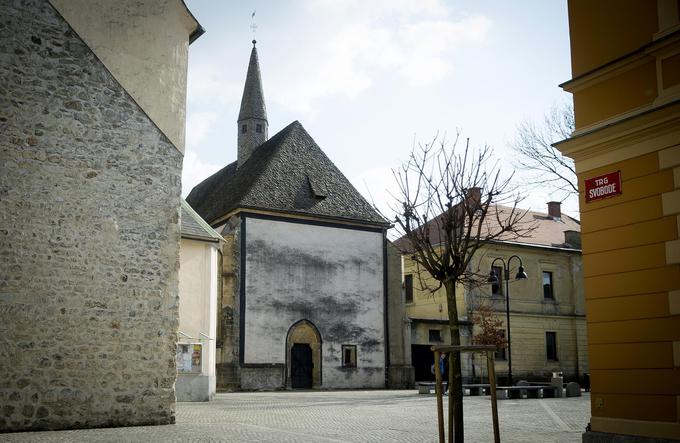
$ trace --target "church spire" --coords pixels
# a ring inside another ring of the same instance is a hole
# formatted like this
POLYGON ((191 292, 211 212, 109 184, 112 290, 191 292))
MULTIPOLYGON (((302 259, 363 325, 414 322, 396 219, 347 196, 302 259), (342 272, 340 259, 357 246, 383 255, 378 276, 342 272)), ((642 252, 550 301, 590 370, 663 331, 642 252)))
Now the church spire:
POLYGON ((238 119, 238 166, 240 167, 250 156, 258 146, 265 142, 268 138, 268 125, 259 65, 257 50, 255 45, 257 40, 252 40, 253 46, 251 53, 238 119))

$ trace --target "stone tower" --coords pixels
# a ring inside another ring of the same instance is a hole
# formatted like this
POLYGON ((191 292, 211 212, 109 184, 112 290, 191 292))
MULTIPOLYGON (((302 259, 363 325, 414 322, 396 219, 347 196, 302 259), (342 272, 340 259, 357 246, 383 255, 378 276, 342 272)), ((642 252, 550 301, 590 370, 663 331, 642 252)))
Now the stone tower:
POLYGON ((268 139, 268 125, 260 72, 257 50, 255 46, 256 41, 252 40, 253 46, 251 53, 239 114, 237 122, 238 128, 238 168, 248 159, 255 149, 268 139))

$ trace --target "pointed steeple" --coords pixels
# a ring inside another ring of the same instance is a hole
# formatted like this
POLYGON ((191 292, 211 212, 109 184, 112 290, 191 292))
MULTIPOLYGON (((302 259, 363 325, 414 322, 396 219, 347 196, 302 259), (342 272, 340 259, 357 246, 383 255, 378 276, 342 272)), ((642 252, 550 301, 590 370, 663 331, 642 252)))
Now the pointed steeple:
POLYGON ((257 41, 253 40, 253 47, 251 52, 238 120, 238 166, 240 167, 250 156, 254 150, 268 139, 268 124, 260 72, 257 50, 255 45, 257 41))

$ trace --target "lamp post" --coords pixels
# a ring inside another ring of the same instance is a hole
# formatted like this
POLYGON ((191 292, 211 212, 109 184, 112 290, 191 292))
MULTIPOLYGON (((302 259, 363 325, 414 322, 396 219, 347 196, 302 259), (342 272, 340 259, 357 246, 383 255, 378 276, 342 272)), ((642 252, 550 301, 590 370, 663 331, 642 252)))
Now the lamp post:
POLYGON ((494 259, 491 264, 491 268, 488 280, 489 283, 500 283, 498 277, 494 271, 494 265, 498 260, 502 265, 506 288, 505 292, 506 302, 506 324, 507 332, 508 354, 508 381, 510 386, 513 386, 512 367, 511 340, 510 331, 510 321, 509 298, 509 277, 510 265, 513 259, 517 259, 519 262, 519 267, 515 278, 518 280, 527 279, 528 277, 524 270, 521 258, 516 255, 507 258, 507 262, 501 258, 494 259))

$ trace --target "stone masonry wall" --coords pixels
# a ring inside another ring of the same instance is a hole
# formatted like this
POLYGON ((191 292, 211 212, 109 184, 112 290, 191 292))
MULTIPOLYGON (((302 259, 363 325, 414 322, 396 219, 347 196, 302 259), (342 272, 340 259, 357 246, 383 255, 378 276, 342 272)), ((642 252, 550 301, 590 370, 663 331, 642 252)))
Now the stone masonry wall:
POLYGON ((175 350, 178 322, 179 217, 181 156, 46 0, 0 0, 0 219, 0 431, 173 423, 174 419, 175 350))
POLYGON ((222 244, 222 282, 220 300, 218 307, 218 331, 217 344, 219 355, 216 367, 217 377, 217 390, 222 391, 231 391, 240 389, 239 340, 239 294, 238 277, 240 270, 240 217, 236 216, 230 219, 227 225, 218 229, 222 234, 225 240, 222 244))

